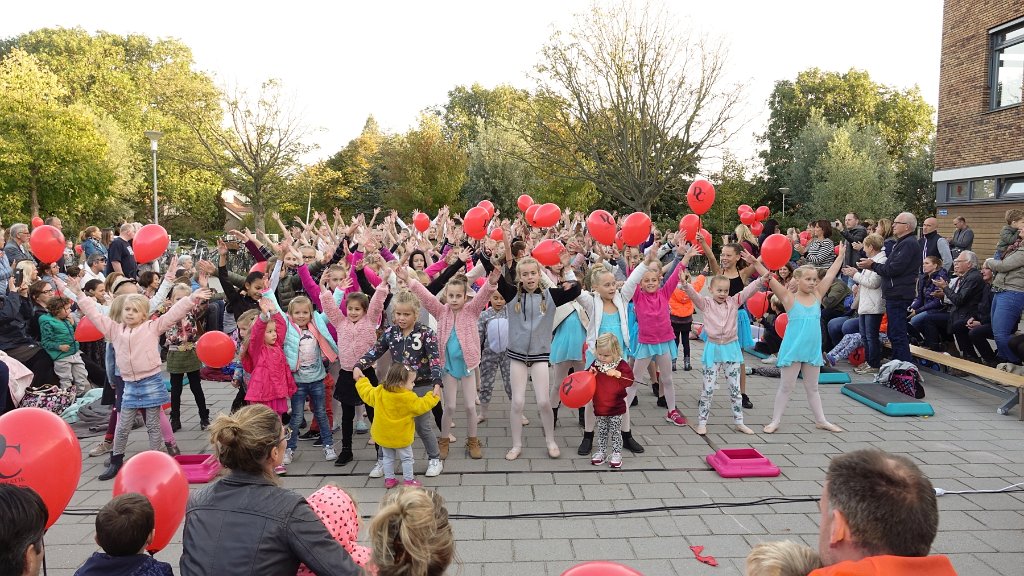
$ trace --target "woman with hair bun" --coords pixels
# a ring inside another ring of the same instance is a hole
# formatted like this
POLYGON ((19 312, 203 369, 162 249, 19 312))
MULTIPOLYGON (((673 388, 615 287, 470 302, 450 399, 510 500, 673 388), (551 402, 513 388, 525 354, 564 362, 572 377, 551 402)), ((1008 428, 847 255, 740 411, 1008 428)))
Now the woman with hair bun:
POLYGON ((282 464, 290 430, 283 427, 279 415, 265 405, 249 405, 230 415, 219 414, 209 429, 211 442, 221 465, 229 471, 227 475, 191 495, 186 512, 180 570, 181 576, 213 576, 228 573, 235 575, 294 576, 302 562, 316 575, 344 576, 364 574, 343 547, 333 538, 302 496, 279 486, 274 467, 282 464))
POLYGON ((413 487, 401 487, 395 491, 388 492, 380 502, 379 509, 370 524, 370 542, 372 546, 371 567, 376 569, 377 576, 443 576, 455 558, 455 541, 443 498, 436 492, 413 487))

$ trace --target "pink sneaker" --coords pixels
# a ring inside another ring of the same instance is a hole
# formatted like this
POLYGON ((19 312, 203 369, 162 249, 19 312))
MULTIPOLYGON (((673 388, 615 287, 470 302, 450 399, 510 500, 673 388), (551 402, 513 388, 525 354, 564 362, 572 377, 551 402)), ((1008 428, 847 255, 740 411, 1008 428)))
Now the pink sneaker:
POLYGON ((386 478, 384 482, 384 486, 386 489, 390 489, 395 487, 399 484, 397 478, 386 478))
POLYGON ((404 486, 415 487, 421 487, 422 483, 415 479, 411 479, 413 480, 405 480, 403 483, 404 486))
POLYGON ((665 419, 668 422, 673 424, 677 426, 685 426, 687 422, 684 416, 682 416, 678 409, 673 409, 666 414, 665 419))
POLYGON ((274 466, 274 471, 276 475, 286 475, 287 473, 287 469, 284 465, 274 466))

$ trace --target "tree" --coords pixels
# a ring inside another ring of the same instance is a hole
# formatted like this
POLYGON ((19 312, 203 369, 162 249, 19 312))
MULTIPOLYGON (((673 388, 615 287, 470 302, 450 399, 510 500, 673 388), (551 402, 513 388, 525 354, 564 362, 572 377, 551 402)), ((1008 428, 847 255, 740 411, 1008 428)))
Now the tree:
POLYGON ((262 83, 259 94, 253 99, 243 90, 237 90, 223 102, 227 117, 227 127, 213 121, 213 115, 201 109, 194 113, 189 110, 175 110, 180 120, 186 123, 206 151, 205 167, 219 174, 228 186, 243 193, 250 202, 256 229, 263 232, 266 214, 276 208, 288 189, 288 183, 301 167, 301 156, 313 148, 302 141, 309 133, 289 104, 282 97, 280 84, 275 79, 262 83))
POLYGON ((732 233, 735 226, 738 222, 736 208, 740 205, 745 203, 754 207, 758 206, 753 193, 753 183, 749 175, 752 171, 749 164, 740 160, 730 153, 726 153, 723 158, 722 165, 718 172, 711 175, 711 180, 715 186, 716 194, 714 203, 709 211, 702 216, 702 225, 714 234, 713 238, 720 234, 727 234, 732 233))
POLYGON ((115 181, 116 176, 107 137, 100 129, 101 122, 86 105, 64 103, 65 89, 54 75, 42 68, 34 57, 18 49, 9 52, 0 64, 0 191, 5 199, 1 209, 9 217, 39 216, 41 204, 49 207, 66 206, 70 216, 76 216, 96 202, 115 181))
POLYGON ((726 142, 742 91, 742 86, 724 86, 725 51, 722 45, 675 30, 666 13, 644 6, 636 11, 622 4, 606 9, 595 4, 588 13, 579 16, 576 27, 567 33, 556 32, 542 49, 542 61, 537 65, 539 106, 529 130, 535 153, 556 175, 587 180, 609 198, 634 210, 648 211, 662 193, 679 191, 683 181, 696 173, 701 159, 726 142))
POLYGON ((812 169, 814 184, 812 199, 804 214, 807 218, 840 217, 847 212, 856 212, 862 217, 891 217, 900 211, 902 207, 893 193, 895 177, 886 160, 887 153, 882 137, 870 126, 858 128, 849 123, 836 129, 824 153, 812 169))
POLYGON ((467 157, 466 152, 458 143, 444 137, 440 121, 435 114, 422 114, 417 128, 409 130, 406 134, 393 136, 385 140, 380 151, 387 196, 384 205, 406 214, 416 209, 433 213, 442 206, 449 205, 454 210, 461 210, 462 206, 459 194, 466 177, 467 157))
POLYGON ((337 194, 340 200, 339 206, 353 214, 369 212, 375 207, 383 205, 383 191, 386 185, 383 174, 380 151, 385 138, 372 114, 367 119, 359 136, 351 141, 341 150, 325 162, 326 166, 339 175, 337 194))

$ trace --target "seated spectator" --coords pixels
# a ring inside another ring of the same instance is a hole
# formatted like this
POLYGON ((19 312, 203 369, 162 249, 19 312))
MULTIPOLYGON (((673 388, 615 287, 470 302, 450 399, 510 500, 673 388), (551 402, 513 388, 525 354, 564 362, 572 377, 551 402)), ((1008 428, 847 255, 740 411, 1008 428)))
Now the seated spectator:
POLYGON ((33 489, 9 484, 0 484, 0 574, 15 576, 38 576, 42 567, 45 552, 43 542, 48 512, 42 499, 33 489))
POLYGON ((992 295, 991 286, 994 276, 989 266, 983 265, 980 272, 982 280, 982 294, 975 315, 969 318, 962 324, 953 324, 953 336, 962 357, 971 361, 993 366, 999 363, 998 358, 989 341, 993 336, 991 320, 991 311, 992 295))
POLYGON ((906 575, 955 576, 956 572, 946 556, 928 554, 938 530, 939 515, 935 491, 930 481, 910 459, 876 450, 859 450, 834 457, 831 461, 827 472, 820 502, 819 553, 825 567, 812 571, 809 576, 901 576, 906 575))
POLYGON ((86 264, 85 275, 83 279, 86 283, 90 280, 98 280, 102 283, 105 279, 105 275, 103 272, 107 262, 106 256, 102 254, 94 254, 86 258, 86 264))
POLYGON ((274 468, 282 464, 289 433, 282 425, 280 417, 265 405, 251 405, 242 408, 232 415, 219 415, 210 427, 210 438, 220 463, 230 473, 191 495, 186 513, 183 535, 183 552, 180 562, 180 574, 184 576, 233 574, 240 575, 295 574, 301 562, 317 575, 357 575, 363 573, 342 546, 333 538, 302 496, 279 486, 274 468))
POLYGON ((955 277, 948 283, 940 279, 933 280, 940 296, 948 306, 945 323, 941 313, 929 314, 925 321, 919 327, 926 346, 932 349, 945 350, 945 342, 954 331, 976 315, 984 292, 985 282, 977 268, 978 258, 972 251, 962 251, 953 261, 955 277))
MULTIPOLYGON (((34 373, 32 385, 37 387, 57 384, 59 381, 54 371, 53 361, 37 339, 30 335, 30 327, 34 325, 38 334, 38 327, 32 306, 28 298, 29 288, 27 281, 16 287, 13 277, 8 280, 8 290, 0 309, 0 349, 23 364, 34 373)), ((42 282, 43 286, 52 291, 48 284, 42 282)))
POLYGON ((921 331, 930 316, 937 321, 943 323, 948 322, 947 308, 942 298, 936 295, 940 292, 934 281, 939 280, 944 282, 948 281, 948 274, 942 266, 942 258, 935 256, 928 256, 923 259, 922 268, 923 274, 918 278, 916 297, 911 304, 909 314, 910 319, 908 329, 919 345, 926 345, 921 331))
POLYGON ((789 540, 784 541, 763 542, 755 546, 748 555, 746 559, 746 576, 806 576, 809 572, 822 566, 820 556, 811 547, 789 540))
POLYGON ((75 576, 101 576, 116 575, 145 576, 173 576, 172 565, 157 560, 146 553, 146 549, 152 542, 155 535, 155 516, 153 507, 146 497, 135 493, 127 493, 116 496, 99 510, 95 518, 96 542, 104 552, 96 552, 75 572, 75 576))
POLYGON ((403 486, 386 494, 380 503, 379 508, 370 525, 370 539, 372 550, 371 563, 377 570, 377 576, 402 576, 411 574, 431 576, 443 576, 455 557, 455 540, 443 499, 437 492, 418 488, 403 486))
POLYGON ((775 330, 775 321, 784 310, 783 306, 777 296, 771 295, 769 302, 769 309, 761 321, 763 329, 763 334, 761 339, 755 343, 754 350, 769 355, 762 359, 762 363, 773 365, 777 363, 777 354, 781 346, 782 339, 775 330))

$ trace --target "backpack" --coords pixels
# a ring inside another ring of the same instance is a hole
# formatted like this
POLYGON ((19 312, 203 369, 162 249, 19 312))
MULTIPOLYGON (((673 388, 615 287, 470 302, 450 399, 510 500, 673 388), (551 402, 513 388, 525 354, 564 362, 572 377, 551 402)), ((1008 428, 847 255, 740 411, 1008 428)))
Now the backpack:
POLYGON ((925 398, 925 391, 923 387, 923 381, 917 368, 913 364, 897 361, 890 361, 881 367, 876 382, 884 384, 890 388, 908 396, 918 399, 925 398))
POLYGON ((505 318, 497 317, 487 323, 486 339, 488 348, 496 354, 500 354, 506 351, 509 339, 508 326, 508 320, 505 318))

